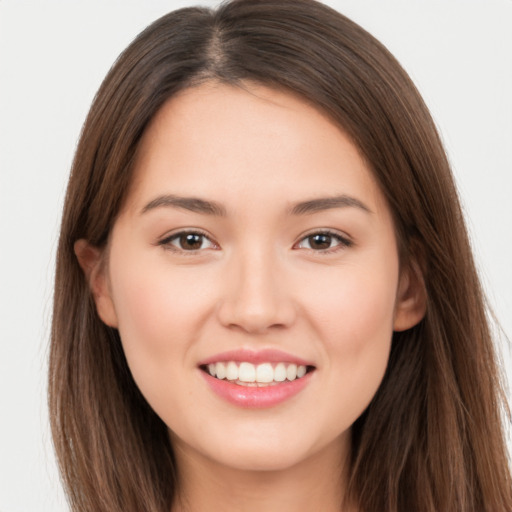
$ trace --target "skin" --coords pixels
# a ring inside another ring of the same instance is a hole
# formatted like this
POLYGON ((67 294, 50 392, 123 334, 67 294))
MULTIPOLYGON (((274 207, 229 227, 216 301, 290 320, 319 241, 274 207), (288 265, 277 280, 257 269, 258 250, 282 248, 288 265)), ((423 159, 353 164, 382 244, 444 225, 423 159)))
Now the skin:
POLYGON ((109 325, 118 328, 133 377, 147 400, 168 427, 178 463, 181 496, 172 510, 339 511, 346 477, 345 462, 350 450, 350 429, 375 394, 386 368, 393 330, 404 330, 416 324, 424 315, 425 301, 420 281, 411 270, 400 268, 393 222, 385 200, 360 154, 342 130, 316 109, 291 94, 249 84, 241 88, 209 83, 183 92, 168 101, 153 120, 141 140, 132 186, 111 234, 107 249, 101 252, 82 239, 74 246, 78 259, 88 277, 100 317, 109 325), (311 362, 315 369, 306 388, 278 406, 256 410, 237 407, 213 393, 202 378, 199 362, 218 353, 239 348, 254 350, 278 349, 311 362), (220 204, 226 215, 214 215, 166 205, 145 208, 162 194, 199 198, 220 204), (296 215, 290 211, 296 203, 344 195, 360 202, 296 215), (206 235, 192 252, 169 236, 191 228, 206 235), (310 236, 329 230, 342 238, 327 238, 327 248, 318 248, 310 236))

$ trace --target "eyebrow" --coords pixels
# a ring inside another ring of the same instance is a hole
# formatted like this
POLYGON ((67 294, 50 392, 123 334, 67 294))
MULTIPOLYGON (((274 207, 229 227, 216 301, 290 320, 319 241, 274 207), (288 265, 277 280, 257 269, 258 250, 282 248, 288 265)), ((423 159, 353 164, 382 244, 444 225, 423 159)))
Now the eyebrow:
POLYGON ((368 213, 373 213, 363 202, 353 197, 345 195, 333 196, 335 197, 317 198, 297 203, 291 208, 291 215, 303 215, 315 213, 321 211, 337 208, 354 207, 368 213))
MULTIPOLYGON (((197 213, 223 217, 227 215, 226 209, 220 204, 214 201, 210 201, 195 197, 185 197, 168 194, 159 196, 148 203, 141 211, 142 214, 160 207, 168 207, 187 210, 197 213)), ((354 207, 359 209, 368 213, 373 213, 366 205, 359 200, 353 197, 344 195, 322 198, 317 198, 297 203, 289 210, 292 215, 305 215, 336 208, 354 207)))
POLYGON ((213 201, 209 201, 195 197, 185 197, 173 195, 162 195, 149 202, 141 211, 142 214, 160 207, 169 207, 191 211, 197 213, 218 216, 226 216, 226 209, 221 205, 213 201))

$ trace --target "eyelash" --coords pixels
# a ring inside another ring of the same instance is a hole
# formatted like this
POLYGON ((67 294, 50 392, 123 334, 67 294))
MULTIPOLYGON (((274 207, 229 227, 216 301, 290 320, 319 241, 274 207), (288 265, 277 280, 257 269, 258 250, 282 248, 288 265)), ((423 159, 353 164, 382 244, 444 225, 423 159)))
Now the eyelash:
POLYGON ((205 233, 199 230, 184 230, 172 234, 159 241, 158 245, 163 247, 167 250, 177 253, 185 255, 194 255, 201 251, 201 248, 197 249, 188 250, 174 246, 172 242, 186 236, 192 235, 199 236, 203 238, 203 242, 207 239, 216 249, 219 246, 205 233))
POLYGON ((352 246, 353 242, 347 237, 340 234, 339 232, 327 229, 310 232, 302 237, 299 242, 294 245, 294 248, 298 246, 305 241, 315 236, 326 236, 330 237, 338 242, 334 247, 330 247, 326 249, 322 249, 316 250, 312 248, 305 248, 308 250, 318 254, 325 255, 332 254, 337 252, 348 248, 352 246))
MULTIPOLYGON (((326 229, 312 232, 305 235, 293 246, 293 249, 299 249, 301 244, 315 236, 325 236, 330 237, 338 242, 334 247, 329 247, 326 249, 320 249, 316 250, 310 247, 305 249, 318 254, 332 254, 352 246, 353 242, 346 237, 335 231, 326 229)), ((186 255, 194 255, 203 250, 202 248, 188 250, 174 246, 172 242, 188 235, 203 237, 202 241, 207 240, 217 249, 218 245, 205 233, 199 230, 184 230, 172 234, 159 241, 157 245, 161 246, 170 251, 186 255)))

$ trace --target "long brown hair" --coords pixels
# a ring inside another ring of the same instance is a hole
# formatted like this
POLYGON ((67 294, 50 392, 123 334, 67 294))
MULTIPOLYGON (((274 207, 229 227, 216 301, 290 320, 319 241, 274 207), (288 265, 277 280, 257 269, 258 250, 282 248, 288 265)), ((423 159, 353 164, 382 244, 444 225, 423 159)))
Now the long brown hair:
POLYGON ((385 48, 362 28, 328 7, 310 0, 236 0, 222 4, 218 9, 190 8, 174 11, 153 23, 122 53, 100 87, 83 128, 72 169, 64 209, 57 259, 49 380, 49 403, 54 443, 72 511, 169 512, 178 484, 172 448, 166 426, 143 399, 131 376, 120 343, 118 332, 99 321, 88 285, 73 252, 74 241, 83 238, 98 247, 104 247, 130 184, 134 156, 145 128, 165 101, 182 89, 210 80, 231 84, 254 82, 296 93, 333 118, 358 147, 376 177, 393 213, 403 263, 421 267, 428 298, 426 317, 413 329, 394 334, 387 373, 373 401, 353 426, 349 494, 365 512, 473 511, 509 512, 512 508, 512 484, 503 430, 503 411, 507 411, 485 306, 449 164, 429 112, 407 74, 385 48))

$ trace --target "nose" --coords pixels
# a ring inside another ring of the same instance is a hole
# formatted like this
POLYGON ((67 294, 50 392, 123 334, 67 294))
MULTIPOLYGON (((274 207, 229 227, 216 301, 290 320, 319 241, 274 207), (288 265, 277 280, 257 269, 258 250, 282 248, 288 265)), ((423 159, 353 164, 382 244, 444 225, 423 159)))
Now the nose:
POLYGON ((223 325, 231 329, 238 329, 247 333, 256 334, 263 334, 271 330, 288 327, 295 321, 296 313, 291 291, 286 281, 285 274, 277 263, 277 259, 270 254, 252 253, 238 258, 230 265, 229 274, 226 278, 223 295, 217 309, 219 321, 223 325))

